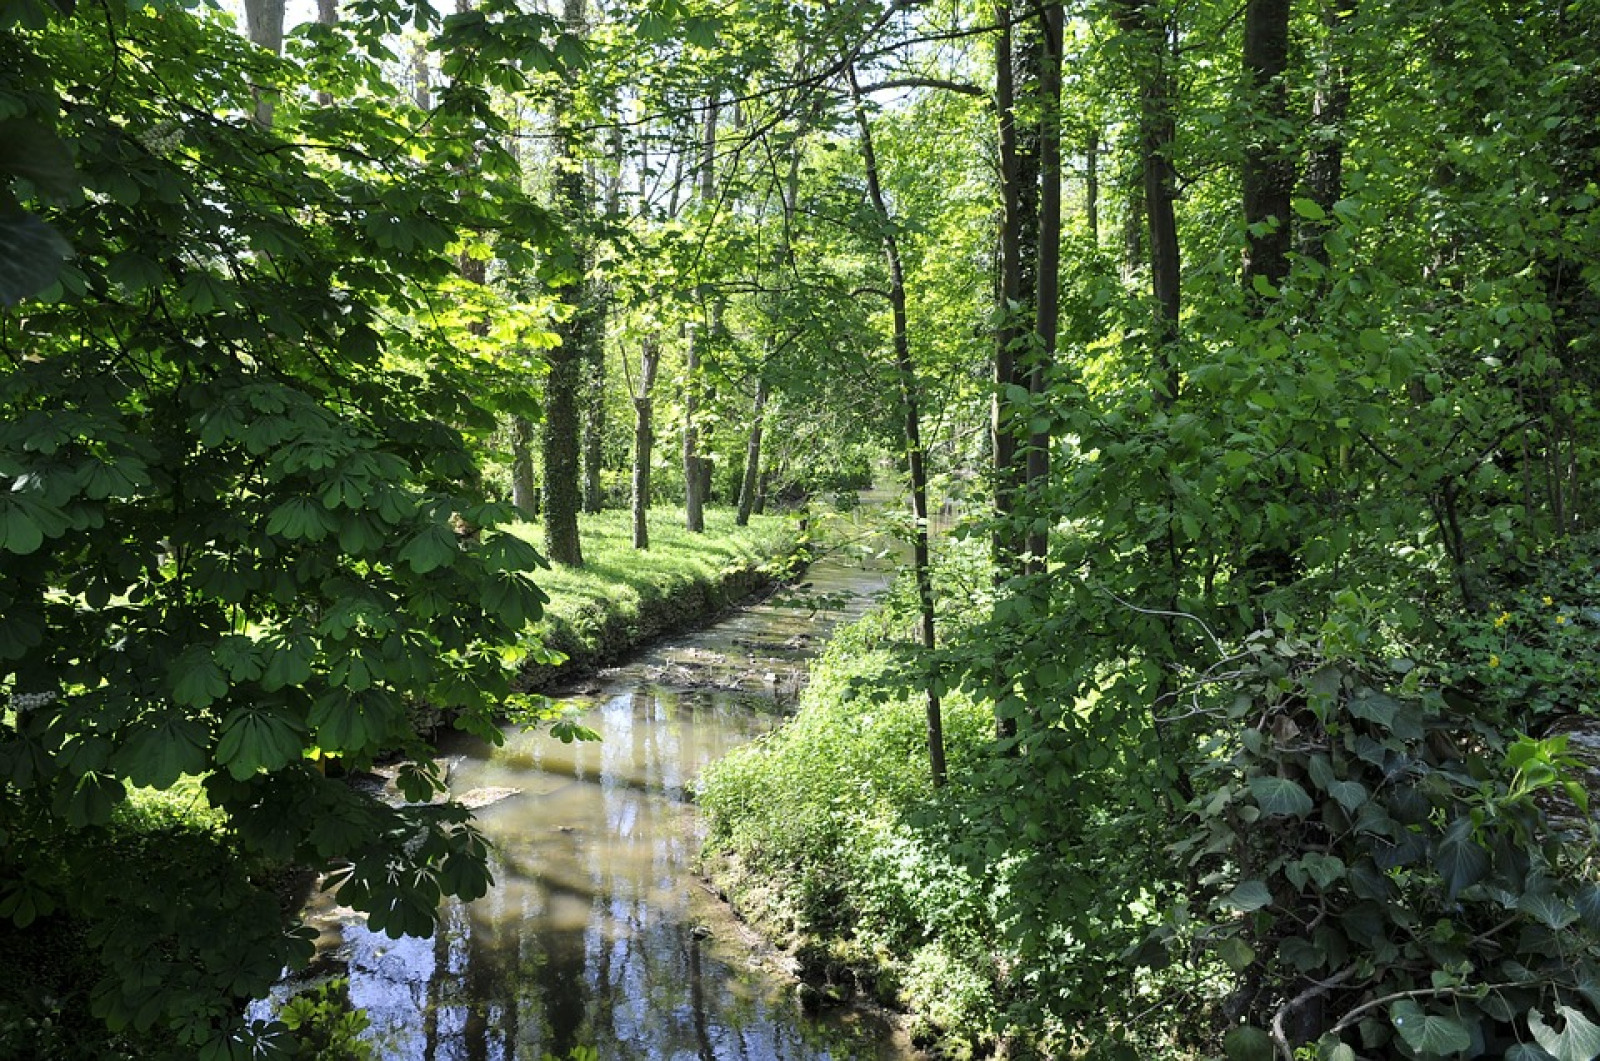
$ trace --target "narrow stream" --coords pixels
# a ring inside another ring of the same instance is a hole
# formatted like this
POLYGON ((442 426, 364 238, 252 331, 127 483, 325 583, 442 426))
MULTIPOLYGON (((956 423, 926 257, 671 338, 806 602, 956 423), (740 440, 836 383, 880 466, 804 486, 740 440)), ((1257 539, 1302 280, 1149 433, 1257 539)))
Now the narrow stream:
POLYGON ((662 643, 584 686, 585 723, 603 735, 599 743, 564 745, 546 735, 509 730, 502 748, 457 735, 442 745, 453 795, 468 802, 516 791, 476 811, 492 843, 495 886, 481 901, 446 905, 433 938, 395 940, 367 931, 358 915, 338 908, 307 911, 335 958, 348 965, 351 1001, 368 1010, 379 1057, 433 1061, 565 1058, 574 1047, 592 1047, 602 1059, 904 1059, 914 1054, 890 1024, 854 1010, 804 1015, 782 966, 707 890, 691 871, 703 835, 689 796, 693 780, 708 763, 780 723, 779 701, 791 702, 808 659, 837 620, 860 612, 889 575, 846 554, 818 561, 809 571, 810 599, 787 594, 737 612, 711 628, 662 643))

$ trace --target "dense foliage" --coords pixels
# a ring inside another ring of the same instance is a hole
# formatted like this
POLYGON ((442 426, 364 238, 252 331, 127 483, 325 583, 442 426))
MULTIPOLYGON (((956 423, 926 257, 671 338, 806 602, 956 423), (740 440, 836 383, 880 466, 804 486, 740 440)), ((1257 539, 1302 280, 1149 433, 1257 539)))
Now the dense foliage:
POLYGON ((188 1051, 218 1058, 246 1049, 235 1006, 304 948, 260 913, 248 879, 217 880, 179 933, 154 883, 111 896, 79 882, 111 846, 126 787, 200 778, 239 852, 342 869, 343 896, 392 932, 427 930, 438 896, 484 888, 481 841, 457 808, 379 806, 324 778, 316 763, 406 754, 409 795, 437 788, 413 724, 426 703, 486 732, 542 603, 533 548, 503 528, 542 505, 547 546, 567 566, 624 564, 583 544, 576 509, 634 500, 633 547, 649 545, 651 497, 684 499, 687 535, 702 531, 706 502, 739 502, 738 523, 773 501, 854 488, 876 467, 907 479, 911 573, 882 619, 842 641, 793 730, 726 764, 706 789, 717 840, 774 883, 777 911, 851 968, 867 968, 973 1049, 1350 1057, 1600 1057, 1596 894, 1584 791, 1567 783, 1596 686, 1596 329, 1600 322, 1600 12, 1593 0, 1397 2, 704 3, 694 0, 563 3, 559 19, 515 4, 329 3, 281 43, 252 0, 248 41, 212 9, 18 0, 0 6, 0 402, 1 913, 15 924, 143 901, 151 917, 95 934, 106 972, 95 1006, 115 1028, 161 1026, 188 1051))

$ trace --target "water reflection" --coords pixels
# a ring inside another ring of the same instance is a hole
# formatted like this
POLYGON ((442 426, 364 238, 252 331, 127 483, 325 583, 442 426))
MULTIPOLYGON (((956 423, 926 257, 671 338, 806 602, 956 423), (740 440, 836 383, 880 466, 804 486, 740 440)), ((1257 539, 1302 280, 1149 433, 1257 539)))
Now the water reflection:
MULTIPOLYGON (((603 734, 600 743, 563 745, 545 735, 511 732, 500 749, 462 736, 444 744, 454 793, 509 787, 519 793, 476 812, 493 845, 494 889, 479 901, 445 907, 434 938, 390 940, 347 917, 338 954, 348 961, 351 1000, 368 1011, 380 1057, 433 1061, 481 1061, 566 1055, 575 1045, 593 1046, 605 1059, 748 1059, 909 1058, 911 1052, 888 1027, 853 1013, 816 1020, 800 1013, 790 984, 754 959, 723 906, 707 896, 690 871, 700 842, 688 787, 705 765, 778 723, 771 699, 713 688, 672 688, 658 681, 678 661, 733 660, 722 673, 757 673, 768 692, 788 682, 820 631, 815 617, 802 607, 768 606, 653 651, 606 676, 605 695, 590 705, 585 723, 603 734)), ((885 576, 842 565, 819 565, 810 577, 825 592, 876 590, 885 576)), ((740 681, 695 683, 749 687, 740 681)))

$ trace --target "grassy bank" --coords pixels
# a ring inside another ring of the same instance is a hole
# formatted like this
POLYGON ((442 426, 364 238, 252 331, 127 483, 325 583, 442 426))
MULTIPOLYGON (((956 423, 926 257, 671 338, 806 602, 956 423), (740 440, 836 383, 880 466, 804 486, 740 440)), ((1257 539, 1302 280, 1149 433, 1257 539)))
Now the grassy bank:
MULTIPOLYGON (((736 750, 705 772, 698 800, 711 825, 702 868, 755 929, 796 956, 805 996, 820 1001, 874 1002, 913 1013, 913 1036, 958 1054, 990 1045, 997 1016, 995 926, 982 883, 963 865, 951 834, 947 796, 935 792, 929 780, 923 699, 886 688, 882 678, 896 668, 896 645, 909 637, 906 601, 889 606, 837 631, 815 663, 795 717, 769 738, 736 750)), ((992 715, 956 693, 943 704, 946 749, 953 779, 965 777, 992 737, 992 715)))
MULTIPOLYGON (((657 508, 649 516, 650 548, 641 552, 632 547, 630 512, 609 511, 579 519, 586 565, 578 569, 556 566, 536 574, 536 581, 550 599, 532 640, 534 646, 524 671, 524 688, 537 689, 609 662, 650 639, 708 621, 736 602, 792 571, 796 563, 797 531, 794 520, 779 516, 754 516, 747 527, 736 527, 732 510, 707 510, 705 534, 688 533, 681 509, 657 508), (542 660, 551 649, 567 659, 558 665, 542 660)), ((517 531, 537 545, 543 528, 530 522, 517 531)))

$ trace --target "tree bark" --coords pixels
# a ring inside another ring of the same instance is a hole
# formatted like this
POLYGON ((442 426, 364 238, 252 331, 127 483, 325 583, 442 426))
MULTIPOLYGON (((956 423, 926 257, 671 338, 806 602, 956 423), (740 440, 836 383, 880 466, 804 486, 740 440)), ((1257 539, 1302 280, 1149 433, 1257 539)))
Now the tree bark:
POLYGON ((632 473, 632 523, 634 548, 643 550, 649 547, 647 515, 651 502, 651 466, 654 437, 652 392, 659 363, 659 353, 654 340, 649 338, 643 341, 641 353, 641 371, 639 388, 633 399, 635 413, 634 450, 632 473))
POLYGON ((1289 113, 1285 77, 1288 59, 1290 0, 1247 0, 1244 24, 1243 63, 1249 118, 1246 124, 1246 151, 1242 169, 1242 197, 1247 233, 1242 275, 1246 298, 1258 301, 1257 280, 1278 290, 1288 273, 1288 255, 1292 241, 1291 202, 1294 185, 1294 169, 1290 145, 1283 142, 1289 113))
POLYGON ((699 410, 699 337, 696 328, 692 325, 688 328, 685 364, 684 397, 683 470, 685 481, 685 507, 686 529, 692 533, 704 533, 704 499, 699 442, 698 414, 699 410))
POLYGON ((539 506, 537 486, 535 482, 532 449, 534 438, 533 426, 524 416, 514 416, 511 422, 512 439, 511 444, 512 461, 511 470, 512 504, 523 519, 531 520, 537 518, 539 506))
POLYGON ((748 435, 745 464, 738 501, 736 526, 747 526, 754 510, 759 482, 762 445, 768 390, 768 383, 764 373, 758 375, 750 431, 748 435))
POLYGON ((1329 262, 1325 239, 1334 221, 1333 207, 1343 196, 1344 126, 1351 98, 1350 71, 1346 54, 1345 26, 1356 10, 1356 0, 1323 5, 1324 51, 1318 70, 1311 120, 1315 133, 1306 161, 1304 181, 1307 197, 1321 208, 1325 219, 1319 222, 1301 222, 1300 253, 1326 266, 1329 262))
MULTIPOLYGON (((894 367, 901 401, 914 522, 913 541, 913 565, 919 605, 922 648, 931 653, 936 646, 935 605, 931 581, 927 476, 920 424, 919 385, 911 356, 904 272, 899 245, 882 187, 869 123, 853 62, 846 62, 845 69, 851 91, 869 197, 882 229, 882 241, 890 275, 889 293, 893 322, 894 367)), ((931 781, 936 788, 944 785, 947 774, 942 728, 942 711, 940 698, 930 683, 926 693, 926 729, 931 781)))
MULTIPOLYGON (((1059 266, 1061 231, 1061 64, 1064 14, 1060 2, 1049 3, 1041 14, 1041 60, 1040 199, 1035 339, 1030 355, 1027 376, 1029 395, 1036 403, 1044 399, 1056 350, 1059 316, 1059 266)), ((1037 574, 1045 571, 1048 549, 1043 496, 1049 481, 1051 436, 1048 429, 1030 433, 1026 462, 1026 494, 1029 500, 1026 573, 1037 574)))
MULTIPOLYGON (((543 520, 545 552, 553 562, 580 567, 583 561, 577 518, 581 502, 580 481, 580 410, 581 376, 591 335, 591 315, 585 280, 589 265, 585 234, 579 233, 573 241, 577 279, 563 288, 560 295, 569 307, 569 316, 557 328, 562 342, 550 352, 545 392, 545 420, 542 441, 543 471, 543 520)), ((555 195, 558 213, 572 229, 581 229, 590 211, 573 110, 576 87, 574 75, 569 74, 555 100, 555 195)), ((571 32, 582 32, 586 21, 585 0, 564 0, 563 16, 571 32)))
MULTIPOLYGON (((317 0, 317 13, 316 20, 319 25, 332 28, 338 24, 338 0, 317 0)), ((333 97, 331 93, 320 89, 316 94, 317 103, 322 106, 331 106, 333 102, 333 97)))
POLYGON ((1024 301, 1022 270, 1022 202, 1032 191, 1023 187, 1023 176, 1017 140, 1013 52, 1012 11, 1009 0, 996 4, 996 20, 999 26, 995 48, 996 88, 1001 209, 999 240, 1000 273, 997 294, 998 325, 996 330, 991 429, 996 527, 991 545, 997 583, 1017 574, 1026 539, 1015 531, 1013 523, 1016 501, 1024 476, 1018 456, 1015 403, 1009 388, 1020 384, 1017 368, 1017 349, 1021 335, 1019 317, 1024 301))
POLYGON ((1156 382, 1164 407, 1169 408, 1178 400, 1180 378, 1176 355, 1181 307, 1181 271, 1175 212, 1177 181, 1171 158, 1175 136, 1175 90, 1167 28, 1151 0, 1118 0, 1117 19, 1123 31, 1142 45, 1139 125, 1141 178, 1155 306, 1156 382))
POLYGON ((1099 164, 1101 143, 1099 129, 1090 132, 1085 149, 1086 161, 1086 215, 1091 244, 1098 248, 1099 240, 1099 211, 1100 207, 1099 164))
MULTIPOLYGON (((278 56, 282 56, 285 15, 285 0, 245 0, 246 33, 252 42, 278 56)), ((273 123, 273 93, 257 88, 255 92, 256 102, 255 121, 264 128, 270 128, 273 123)))

